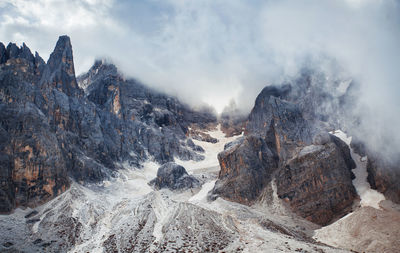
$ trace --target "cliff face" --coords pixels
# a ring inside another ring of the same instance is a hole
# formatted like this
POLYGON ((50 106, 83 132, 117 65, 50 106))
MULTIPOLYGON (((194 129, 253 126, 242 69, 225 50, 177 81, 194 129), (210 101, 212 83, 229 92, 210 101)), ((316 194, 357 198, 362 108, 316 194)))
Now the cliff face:
POLYGON ((1 131, 0 159, 1 169, 0 212, 8 212, 17 206, 33 206, 42 203, 63 192, 69 187, 69 180, 67 174, 67 166, 55 133, 51 129, 48 118, 35 103, 42 95, 38 88, 43 72, 48 68, 38 54, 34 57, 25 44, 20 48, 10 43, 4 51, 4 45, 0 43, 0 57, 1 61, 0 70, 0 92, 1 102, 0 107, 1 131))
POLYGON ((329 142, 322 145, 310 145, 303 148, 279 170, 276 177, 277 191, 278 196, 288 202, 293 210, 298 214, 303 217, 318 224, 325 225, 338 215, 342 215, 350 211, 356 193, 351 180, 352 177, 350 169, 353 168, 347 166, 341 150, 334 142, 329 142))
POLYGON ((278 158, 275 151, 270 149, 264 139, 256 136, 245 136, 226 146, 224 151, 218 154, 218 157, 221 168, 218 179, 212 192, 212 198, 216 198, 217 196, 221 196, 226 199, 246 204, 252 204, 257 198, 263 189, 268 183, 271 178, 271 174, 276 170, 278 162, 278 158))
POLYGON ((396 162, 388 161, 382 158, 375 156, 371 154, 368 157, 367 169, 368 173, 368 177, 367 179, 371 186, 371 188, 375 189, 384 194, 386 198, 391 200, 396 203, 400 204, 400 161, 396 162))
POLYGON ((349 211, 356 195, 352 182, 353 176, 351 170, 356 166, 351 158, 349 149, 345 143, 325 131, 316 119, 312 120, 305 117, 303 110, 296 100, 287 101, 293 96, 293 88, 286 85, 280 87, 271 86, 264 88, 257 98, 254 107, 249 116, 244 137, 239 141, 227 145, 225 149, 218 157, 221 167, 220 177, 211 193, 214 198, 218 196, 245 204, 253 204, 259 197, 263 190, 273 179, 276 183, 278 196, 287 202, 294 212, 311 221, 325 226, 333 219, 349 211))
POLYGON ((363 142, 361 138, 356 136, 353 140, 351 144, 353 150, 362 157, 367 157, 367 169, 368 175, 367 180, 370 184, 371 188, 383 193, 386 198, 396 203, 400 204, 400 162, 399 157, 395 158, 382 155, 373 150, 363 142))
POLYGON ((79 79, 81 83, 86 83, 87 93, 79 86, 75 74, 71 41, 68 36, 61 36, 47 63, 36 53, 34 57, 25 43, 21 48, 11 43, 6 47, 0 42, 0 140, 0 182, 0 212, 10 212, 17 206, 34 206, 44 202, 65 191, 70 185, 70 177, 80 182, 97 182, 109 177, 124 164, 129 166, 140 167, 142 162, 151 157, 160 163, 173 161, 175 156, 185 160, 193 159, 198 160, 204 157, 195 151, 195 147, 186 144, 188 127, 196 122, 200 128, 216 122, 216 118, 211 111, 196 112, 174 98, 152 90, 133 80, 125 80, 113 65, 96 62, 90 71, 79 79))

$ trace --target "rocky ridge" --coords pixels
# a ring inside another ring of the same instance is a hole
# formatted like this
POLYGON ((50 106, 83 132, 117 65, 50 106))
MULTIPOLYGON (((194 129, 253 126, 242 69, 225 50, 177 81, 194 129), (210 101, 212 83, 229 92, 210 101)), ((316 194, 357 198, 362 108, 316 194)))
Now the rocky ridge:
POLYGON ((21 47, 11 43, 6 47, 0 42, 0 137, 2 141, 0 145, 1 182, 0 195, 1 202, 0 212, 9 212, 18 206, 35 206, 48 200, 65 191, 70 185, 70 177, 81 183, 101 181, 114 175, 116 171, 126 166, 136 167, 140 168, 144 160, 153 159, 161 164, 178 158, 182 160, 199 160, 204 158, 196 147, 187 144, 188 128, 192 125, 200 129, 216 122, 216 118, 210 110, 194 111, 175 98, 155 91, 132 79, 126 80, 118 72, 114 65, 97 60, 88 73, 76 79, 75 74, 71 41, 68 36, 60 36, 55 48, 46 64, 36 52, 34 57, 30 50, 25 44, 21 47), (79 86, 84 84, 85 91, 79 86))
POLYGON ((302 105, 308 102, 307 97, 300 99, 302 95, 294 96, 296 89, 289 85, 281 86, 268 86, 264 88, 257 98, 248 119, 244 137, 234 143, 228 144, 225 149, 218 157, 221 167, 218 180, 210 195, 213 199, 219 196, 234 201, 251 205, 258 201, 262 192, 272 181, 276 182, 278 196, 289 203, 290 208, 299 215, 311 221, 321 225, 325 225, 349 211, 357 195, 351 181, 353 177, 351 169, 355 168, 355 163, 351 158, 349 149, 346 144, 334 136, 328 134, 324 124, 315 117, 316 112, 303 110, 302 105))

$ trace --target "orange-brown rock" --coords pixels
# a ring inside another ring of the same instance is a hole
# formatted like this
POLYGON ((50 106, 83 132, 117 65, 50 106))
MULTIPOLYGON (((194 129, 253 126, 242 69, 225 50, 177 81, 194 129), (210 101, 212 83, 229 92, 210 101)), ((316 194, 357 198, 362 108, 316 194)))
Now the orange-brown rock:
POLYGON ((284 164, 279 171, 276 177, 277 193, 279 197, 288 201, 293 211, 312 222, 322 225, 326 225, 333 219, 350 211, 354 200, 357 195, 352 183, 351 167, 348 166, 340 148, 333 142, 329 142, 323 145, 312 145, 302 148, 296 156, 284 164))
POLYGON ((254 202, 271 178, 271 175, 278 166, 278 159, 277 154, 270 150, 264 140, 256 136, 245 136, 247 137, 242 137, 236 141, 226 146, 224 151, 218 154, 218 157, 221 168, 218 178, 219 178, 210 196, 212 199, 220 196, 226 199, 246 204, 250 204, 254 202))
POLYGON ((34 57, 25 44, 20 48, 11 42, 6 49, 0 41, 0 212, 9 212, 17 206, 33 206, 44 202, 66 190, 69 185, 69 176, 82 183, 97 182, 113 176, 123 163, 138 167, 150 156, 160 163, 172 161, 177 157, 183 160, 199 160, 205 158, 200 153, 205 151, 187 140, 189 125, 194 124, 205 126, 216 121, 216 117, 210 109, 194 110, 177 99, 149 88, 135 80, 123 78, 114 65, 97 60, 89 72, 80 78, 80 87, 75 76, 72 47, 69 36, 60 36, 55 48, 46 64, 36 52, 34 57), (86 88, 86 97, 82 88, 86 88))
POLYGON ((0 199, 2 200, 0 206, 0 212, 9 212, 14 208, 20 206, 28 206, 32 207, 45 202, 63 192, 68 188, 70 183, 68 178, 66 165, 57 142, 56 136, 52 133, 45 117, 32 105, 26 105, 23 111, 20 107, 7 106, 3 106, 0 113, 2 134, 4 139, 8 140, 0 145, 1 182, 0 199))
POLYGON ((386 198, 391 200, 396 203, 400 204, 400 161, 397 162, 385 160, 384 158, 375 156, 370 154, 368 157, 367 169, 368 173, 368 181, 373 189, 375 189, 384 194, 386 198))
POLYGON ((349 211, 356 196, 352 181, 353 176, 351 170, 356 166, 350 155, 350 150, 344 142, 318 128, 315 122, 305 119, 300 108, 297 104, 286 101, 280 98, 287 96, 288 88, 284 86, 280 88, 272 87, 266 87, 257 98, 253 109, 248 120, 244 137, 233 143, 226 145, 225 150, 218 155, 221 168, 219 178, 209 196, 213 199, 219 196, 227 199, 245 204, 252 204, 257 200, 263 190, 272 180, 276 181, 279 197, 287 201, 292 209, 301 216, 313 222, 323 225, 328 223, 335 218, 349 211))

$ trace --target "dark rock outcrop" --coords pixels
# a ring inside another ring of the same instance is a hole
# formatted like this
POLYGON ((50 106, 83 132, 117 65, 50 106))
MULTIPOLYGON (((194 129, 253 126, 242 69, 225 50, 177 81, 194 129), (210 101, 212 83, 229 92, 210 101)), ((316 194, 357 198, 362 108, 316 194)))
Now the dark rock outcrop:
POLYGON ((190 139, 187 139, 186 143, 188 147, 189 147, 193 150, 201 153, 203 153, 206 151, 200 146, 195 144, 192 139, 188 138, 190 139))
POLYGON ((40 85, 44 88, 55 88, 63 93, 68 96, 79 97, 83 96, 83 90, 79 88, 76 80, 74 67, 72 47, 70 39, 68 36, 60 36, 57 42, 56 46, 54 50, 51 54, 44 71, 40 85))
POLYGON ((367 171, 368 175, 367 180, 370 184, 371 188, 383 193, 386 198, 396 203, 400 204, 400 161, 398 157, 394 158, 390 156, 385 156, 374 151, 368 146, 365 143, 359 136, 352 139, 351 146, 354 152, 358 154, 363 157, 367 156, 367 171))
POLYGON ((306 146, 300 150, 299 154, 292 159, 286 162, 284 166, 279 170, 276 177, 277 193, 280 198, 288 202, 294 211, 301 216, 320 225, 327 225, 333 218, 351 211, 351 207, 356 194, 355 190, 352 184, 352 178, 350 169, 354 168, 347 165, 341 149, 333 142, 329 142, 323 145, 312 145, 306 146))
POLYGON ((391 200, 396 203, 400 204, 400 161, 396 162, 386 160, 381 157, 378 157, 371 154, 368 157, 367 169, 368 175, 367 179, 371 186, 371 188, 375 189, 384 194, 386 198, 391 200))
POLYGON ((4 201, 5 205, 0 207, 2 212, 8 212, 17 206, 34 206, 42 203, 65 191, 69 186, 69 179, 67 176, 67 167, 56 137, 54 133, 52 133, 44 115, 33 104, 27 104, 23 107, 15 107, 8 105, 1 105, 0 115, 2 128, 7 133, 8 141, 2 145, 1 156, 2 186, 6 185, 1 192, 1 197, 4 201))
POLYGON ((271 178, 271 174, 278 167, 278 158, 275 152, 270 150, 266 143, 262 138, 255 136, 248 136, 240 138, 233 143, 230 143, 226 146, 224 151, 218 154, 218 158, 220 163, 221 169, 219 173, 218 180, 212 192, 211 199, 220 196, 226 199, 240 202, 241 203, 250 204, 254 202, 271 178))
POLYGON ((158 169, 156 178, 149 182, 150 185, 154 185, 156 189, 168 188, 172 190, 177 190, 181 189, 194 188, 200 186, 200 182, 194 177, 189 175, 188 174, 184 167, 172 162, 168 162, 163 165, 158 169))
POLYGON ((175 98, 153 90, 132 79, 126 80, 118 71, 114 65, 97 60, 88 73, 76 79, 75 75, 72 46, 68 36, 61 36, 47 63, 35 52, 35 57, 24 43, 21 48, 11 43, 6 47, 0 43, 0 151, 0 212, 9 212, 18 206, 34 206, 53 198, 67 189, 70 183, 69 176, 81 183, 100 181, 111 176, 125 163, 140 168, 142 162, 151 157, 161 164, 172 161, 177 157, 183 160, 202 160, 201 148, 187 141, 190 126, 195 126, 199 129, 215 124, 216 118, 210 109, 195 111, 175 98))
POLYGON ((356 165, 351 158, 349 149, 345 143, 325 131, 317 119, 308 119, 303 116, 303 111, 298 100, 292 102, 288 101, 293 94, 293 88, 289 85, 284 85, 280 87, 267 87, 260 93, 250 114, 246 127, 245 136, 234 143, 228 144, 218 157, 221 168, 218 181, 209 195, 213 198, 220 196, 230 200, 246 204, 252 204, 259 198, 264 188, 274 180, 277 186, 277 193, 280 198, 286 200, 293 211, 305 218, 318 224, 325 225, 335 218, 349 211, 356 196, 355 190, 352 184, 353 175, 351 171, 356 165))

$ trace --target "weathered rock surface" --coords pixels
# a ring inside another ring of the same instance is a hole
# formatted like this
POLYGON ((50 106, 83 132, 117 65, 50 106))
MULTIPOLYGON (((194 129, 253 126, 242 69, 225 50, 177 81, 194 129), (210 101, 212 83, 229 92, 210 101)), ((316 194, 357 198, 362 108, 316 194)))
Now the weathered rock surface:
POLYGON ((213 143, 217 143, 218 141, 218 139, 214 138, 207 133, 205 133, 201 128, 201 130, 197 127, 192 125, 189 129, 187 136, 195 140, 207 142, 213 143))
POLYGON ((371 188, 383 193, 386 198, 396 203, 400 204, 400 161, 398 158, 388 157, 371 150, 371 147, 369 147, 364 143, 360 137, 357 136, 352 140, 351 145, 352 149, 358 154, 363 157, 367 156, 367 171, 368 175, 367 180, 370 184, 371 188))
POLYGON ((368 175, 367 179, 371 186, 371 188, 375 189, 384 194, 386 198, 391 200, 396 203, 400 204, 400 161, 396 163, 391 161, 388 161, 378 157, 370 155, 368 157, 367 169, 368 175))
POLYGON ((321 225, 327 224, 335 218, 349 211, 356 196, 356 192, 351 181, 354 176, 351 171, 356 165, 351 158, 349 149, 345 143, 324 131, 317 119, 306 119, 303 115, 303 111, 298 102, 291 102, 287 101, 293 93, 293 88, 289 85, 284 85, 280 87, 265 87, 257 98, 254 107, 249 116, 244 137, 235 143, 228 144, 218 157, 221 168, 219 178, 209 196, 213 198, 220 196, 224 198, 246 204, 252 204, 257 200, 266 185, 275 180, 277 187, 277 193, 280 198, 286 200, 293 211, 305 218, 321 225))
POLYGON ((2 142, 1 149, 1 168, 2 190, 0 191, 1 201, 0 211, 4 212, 8 212, 17 206, 34 206, 44 202, 65 191, 69 186, 69 179, 67 176, 67 167, 56 138, 55 134, 51 132, 44 115, 33 105, 27 103, 23 108, 6 105, 1 105, 0 116, 2 120, 2 134, 8 141, 2 142))
POLYGON ((9 212, 18 206, 34 206, 50 199, 69 188, 70 177, 79 182, 97 182, 112 176, 123 164, 140 168, 142 162, 151 157, 161 164, 172 161, 177 157, 183 160, 203 160, 202 151, 198 146, 186 142, 190 126, 195 125, 200 129, 216 122, 216 118, 212 111, 206 108, 196 112, 175 98, 155 91, 134 80, 126 80, 118 72, 114 65, 97 60, 88 73, 76 79, 75 75, 72 46, 68 36, 61 36, 47 63, 36 53, 35 57, 24 43, 21 48, 11 43, 6 47, 0 42, 0 137, 2 141, 0 145, 0 201, 0 212, 9 212))
POLYGON ((225 147, 224 151, 218 154, 218 158, 220 163, 221 169, 219 173, 219 178, 212 192, 211 198, 218 196, 221 196, 226 199, 241 202, 239 203, 251 204, 256 200, 262 190, 271 179, 271 175, 278 166, 278 158, 276 154, 268 148, 267 144, 263 139, 256 136, 246 136, 241 138, 225 147))
POLYGON ((333 142, 329 142, 323 145, 312 145, 302 148, 297 156, 285 163, 284 167, 279 170, 276 178, 277 192, 278 196, 288 202, 294 211, 301 216, 320 225, 325 225, 338 215, 344 214, 350 211, 354 198, 357 196, 352 183, 351 169, 355 167, 348 167, 345 159, 340 148, 333 142))
POLYGON ((150 185, 154 185, 156 189, 168 188, 172 190, 185 189, 190 188, 194 188, 200 186, 200 182, 194 177, 189 175, 184 167, 177 164, 173 162, 168 162, 163 165, 158 169, 156 178, 149 182, 150 185))

